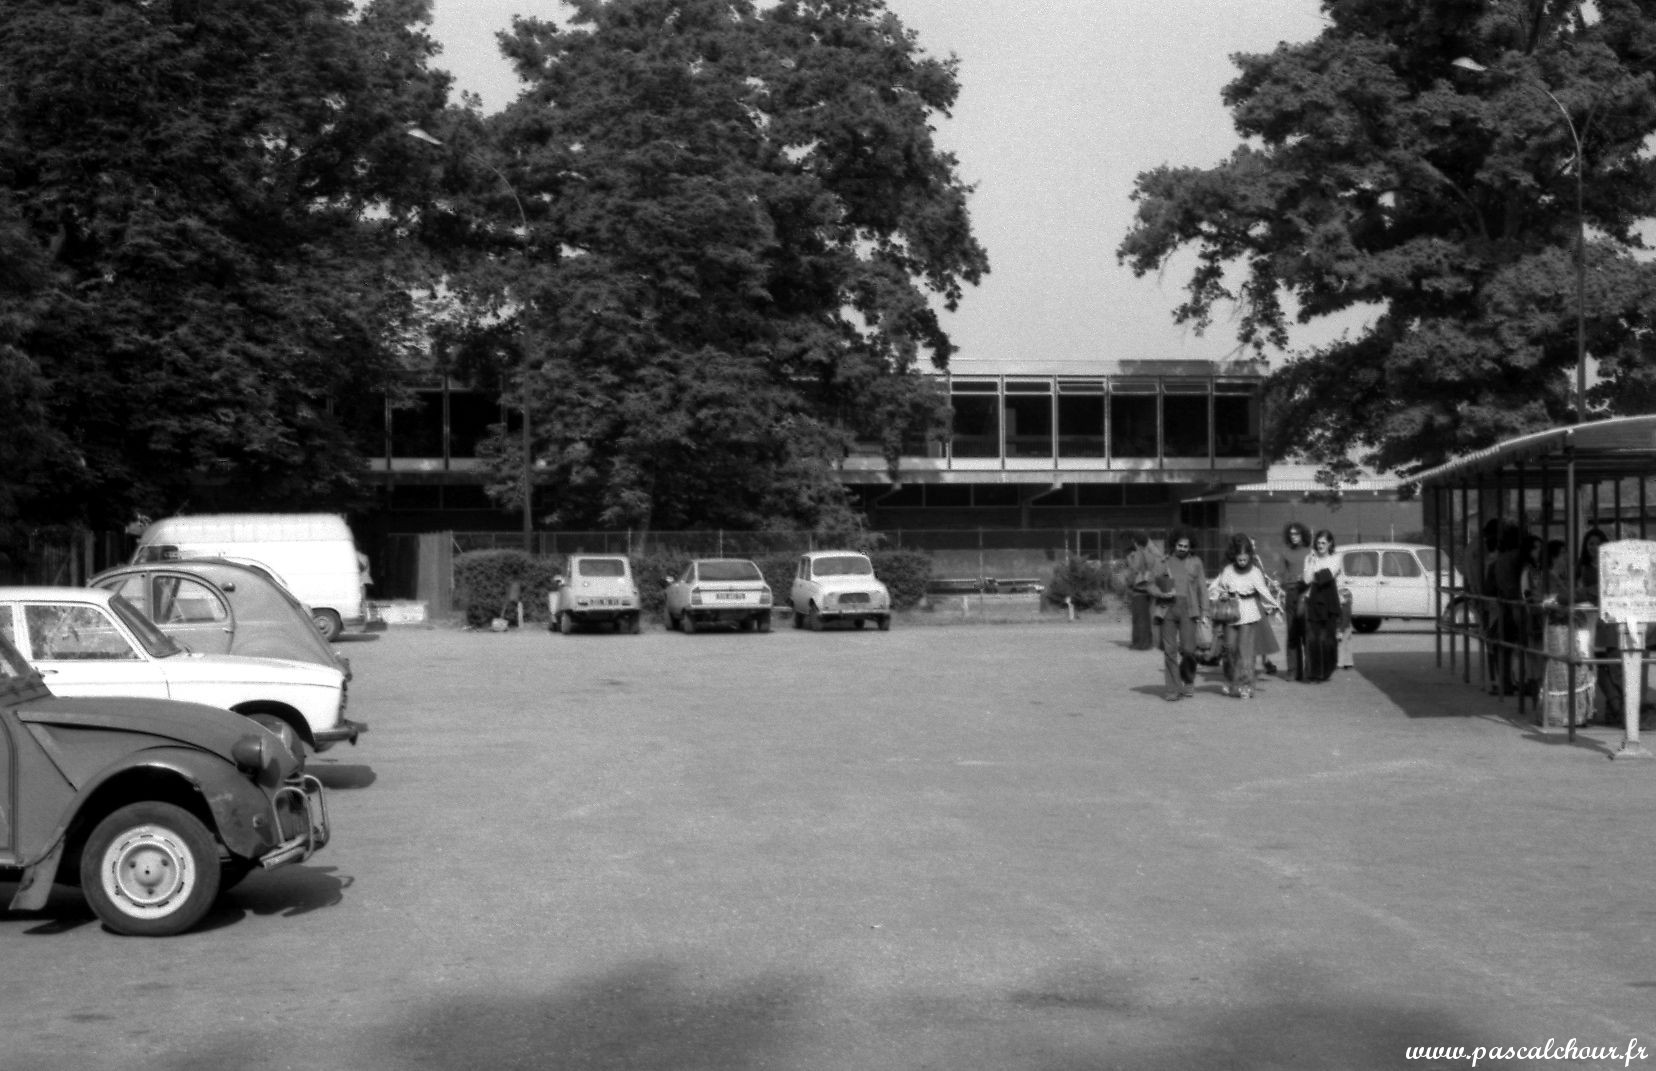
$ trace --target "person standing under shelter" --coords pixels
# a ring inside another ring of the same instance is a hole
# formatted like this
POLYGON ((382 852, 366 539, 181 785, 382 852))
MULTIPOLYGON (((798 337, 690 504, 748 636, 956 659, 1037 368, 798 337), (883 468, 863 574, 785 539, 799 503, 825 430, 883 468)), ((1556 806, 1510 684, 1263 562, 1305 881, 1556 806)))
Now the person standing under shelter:
POLYGON ((1164 667, 1164 700, 1171 701, 1195 695, 1193 680, 1184 679, 1181 664, 1187 658, 1194 664, 1197 623, 1208 618, 1208 590, 1203 562, 1194 553, 1194 538, 1188 530, 1176 529, 1169 538, 1173 553, 1165 558, 1154 574, 1152 595, 1160 621, 1160 636, 1164 667))

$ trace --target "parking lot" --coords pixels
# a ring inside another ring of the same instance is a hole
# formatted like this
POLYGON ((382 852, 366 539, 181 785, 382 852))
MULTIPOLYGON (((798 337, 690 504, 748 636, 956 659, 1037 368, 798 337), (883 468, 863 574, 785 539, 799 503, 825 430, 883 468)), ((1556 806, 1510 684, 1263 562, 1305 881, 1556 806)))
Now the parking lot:
POLYGON ((355 669, 350 714, 372 725, 362 744, 312 758, 330 794, 335 840, 307 864, 253 877, 225 896, 201 928, 176 939, 121 939, 103 930, 68 889, 39 914, 0 913, 6 1071, 144 1066, 169 1069, 638 1068, 652 1069, 869 1068, 1378 1068, 1470 1065, 1405 1059, 1413 1045, 1655 1044, 1651 823, 1656 765, 1608 761, 1613 738, 1586 733, 1576 745, 1508 722, 1511 709, 1431 667, 1429 635, 1390 628, 1358 640, 1358 669, 1319 687, 1265 681, 1253 702, 1221 699, 1213 679, 1193 701, 1163 703, 1156 659, 1125 648, 1126 625, 1051 621, 999 626, 916 627, 901 619, 893 630, 615 635, 398 630, 344 644, 355 669))

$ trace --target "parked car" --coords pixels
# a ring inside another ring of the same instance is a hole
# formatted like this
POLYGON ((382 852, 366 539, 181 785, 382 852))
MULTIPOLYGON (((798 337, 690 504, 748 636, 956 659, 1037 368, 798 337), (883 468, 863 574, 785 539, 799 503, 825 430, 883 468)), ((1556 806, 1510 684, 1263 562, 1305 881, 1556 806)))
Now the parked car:
POLYGON ((820 630, 827 620, 846 620, 859 629, 869 620, 874 620, 882 631, 889 630, 891 621, 890 598, 887 587, 875 577, 872 563, 866 555, 850 551, 817 551, 800 556, 789 596, 794 626, 820 630))
MULTIPOLYGON (((1346 582, 1352 594, 1352 626, 1355 631, 1367 633, 1377 630, 1384 619, 1436 620, 1440 612, 1438 593, 1438 551, 1430 546, 1401 543, 1357 543, 1339 548, 1346 582)), ((1465 587, 1461 575, 1450 566, 1445 577, 1449 583, 1442 596, 1442 610, 1451 613, 1456 605, 1455 594, 1465 587)))
POLYGON ((605 623, 634 634, 641 630, 641 599, 632 575, 629 559, 623 555, 569 555, 566 576, 554 578, 549 597, 550 627, 566 635, 585 625, 605 623))
POLYGON ((701 624, 732 623, 744 630, 752 628, 762 632, 770 632, 773 600, 772 591, 758 566, 748 559, 694 559, 677 578, 668 577, 665 593, 665 615, 668 628, 693 634, 701 624))
POLYGON ((311 613, 267 570, 222 559, 202 558, 113 567, 90 578, 89 586, 122 595, 168 635, 193 652, 280 658, 342 668, 348 682, 352 675, 348 660, 338 654, 313 625, 311 613))
POLYGON ((54 883, 78 884, 91 909, 110 929, 123 934, 161 936, 179 933, 198 923, 219 894, 256 868, 273 868, 302 861, 327 844, 330 832, 323 787, 273 735, 222 708, 158 699, 57 697, 6 636, 0 636, 0 835, 0 875, 18 882, 11 910, 42 909, 54 883))
POLYGON ((186 700, 236 711, 276 733, 297 753, 304 746, 320 752, 344 740, 354 744, 367 725, 347 719, 344 672, 339 668, 287 660, 189 652, 160 630, 127 599, 105 590, 58 587, 0 587, 0 634, 21 650, 57 695, 72 697, 121 696, 186 700))

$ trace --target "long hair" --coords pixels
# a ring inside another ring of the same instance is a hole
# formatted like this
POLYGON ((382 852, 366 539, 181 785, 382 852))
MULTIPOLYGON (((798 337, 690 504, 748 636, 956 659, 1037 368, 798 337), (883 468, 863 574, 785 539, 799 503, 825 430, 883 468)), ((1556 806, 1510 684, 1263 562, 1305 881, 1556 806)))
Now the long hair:
POLYGON ((1228 564, 1240 572, 1252 571, 1260 568, 1257 554, 1252 540, 1244 534, 1236 533, 1231 536, 1228 542, 1225 555, 1228 564), (1249 555, 1249 562, 1246 569, 1237 568, 1237 558, 1244 552, 1249 555))
POLYGON ((1315 544, 1317 540, 1326 538, 1328 542, 1328 553, 1332 554, 1337 547, 1337 542, 1332 532, 1327 529, 1318 529, 1312 538, 1311 547, 1315 553, 1315 544))
POLYGON ((1595 526, 1587 531, 1583 537, 1580 555, 1580 565, 1597 568, 1597 545, 1609 541, 1605 531, 1595 526))
POLYGON ((1298 547, 1309 549, 1312 545, 1312 537, 1310 529, 1303 523, 1296 520, 1287 524, 1283 530, 1283 542, 1285 546, 1293 547, 1292 535, 1297 533, 1300 538, 1298 547))

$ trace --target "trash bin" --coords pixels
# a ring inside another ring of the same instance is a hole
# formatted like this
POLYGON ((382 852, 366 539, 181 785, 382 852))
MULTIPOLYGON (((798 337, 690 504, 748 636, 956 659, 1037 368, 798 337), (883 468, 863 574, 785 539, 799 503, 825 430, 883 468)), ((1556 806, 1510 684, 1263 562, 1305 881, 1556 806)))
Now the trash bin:
POLYGON ((1542 726, 1561 727, 1586 724, 1591 718, 1597 677, 1595 666, 1578 664, 1575 671, 1575 702, 1570 701, 1569 664, 1556 660, 1568 657, 1572 643, 1576 659, 1593 658, 1593 645, 1597 619, 1597 607, 1590 603, 1576 604, 1568 614, 1559 611, 1549 615, 1545 632, 1545 650, 1549 657, 1546 664, 1542 693, 1542 726))

